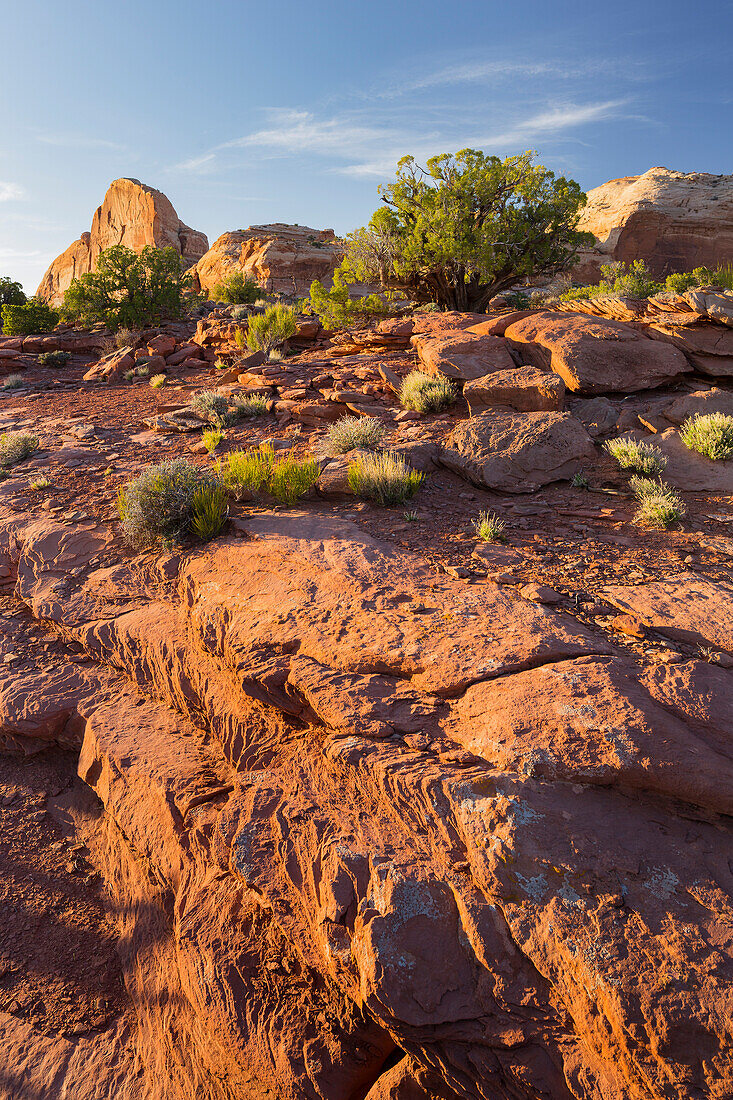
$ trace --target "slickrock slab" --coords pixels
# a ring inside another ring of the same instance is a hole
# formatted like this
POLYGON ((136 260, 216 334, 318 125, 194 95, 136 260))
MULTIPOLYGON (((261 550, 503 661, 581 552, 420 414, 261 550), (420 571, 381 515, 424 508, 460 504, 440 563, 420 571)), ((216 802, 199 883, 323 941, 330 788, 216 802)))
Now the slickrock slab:
POLYGON ((608 586, 604 590, 607 599, 622 611, 630 612, 644 624, 672 638, 703 646, 709 645, 733 653, 733 588, 720 582, 714 582, 690 573, 672 575, 663 581, 631 587, 623 586, 608 586))
MULTIPOLYGON (((647 330, 652 339, 668 343, 683 351, 695 368, 704 374, 714 377, 733 377, 733 329, 705 320, 697 324, 678 326, 661 323, 650 325, 647 330)), ((733 315, 733 296, 729 304, 733 315)))
POLYGON ((525 318, 508 327, 505 336, 530 364, 546 370, 552 370, 562 378, 570 391, 587 394, 614 392, 630 393, 663 385, 692 369, 682 352, 677 348, 651 340, 640 332, 624 324, 604 318, 593 318, 577 313, 555 313, 547 311, 525 318))
POLYGON ((448 437, 440 455, 440 462, 477 485, 515 493, 533 492, 544 484, 572 477, 583 461, 594 457, 595 451, 591 439, 579 421, 567 414, 556 412, 517 413, 498 407, 490 411, 481 413, 459 424, 448 437))

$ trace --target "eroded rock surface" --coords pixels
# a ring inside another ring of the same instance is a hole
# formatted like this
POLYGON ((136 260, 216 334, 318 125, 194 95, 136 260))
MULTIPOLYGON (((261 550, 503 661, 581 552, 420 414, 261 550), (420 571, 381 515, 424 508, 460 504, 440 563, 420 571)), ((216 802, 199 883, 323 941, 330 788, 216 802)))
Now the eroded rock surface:
MULTIPOLYGON (((728 825, 731 797, 730 672, 694 660, 670 668, 644 667, 603 645, 561 613, 487 582, 475 588, 431 570, 417 557, 371 538, 350 522, 315 512, 257 515, 240 525, 244 539, 227 538, 157 574, 144 559, 97 568, 104 539, 15 522, 9 539, 23 601, 77 643, 110 677, 104 690, 78 703, 83 726, 79 772, 105 805, 108 884, 118 907, 127 984, 137 1013, 136 1046, 152 1097, 188 1097, 432 1100, 573 1097, 583 1100, 725 1097, 733 1086, 730 1031, 733 945, 728 825)), ((659 624, 675 613, 639 587, 609 597, 659 624)), ((731 599, 720 587, 697 597, 706 622, 731 599)))

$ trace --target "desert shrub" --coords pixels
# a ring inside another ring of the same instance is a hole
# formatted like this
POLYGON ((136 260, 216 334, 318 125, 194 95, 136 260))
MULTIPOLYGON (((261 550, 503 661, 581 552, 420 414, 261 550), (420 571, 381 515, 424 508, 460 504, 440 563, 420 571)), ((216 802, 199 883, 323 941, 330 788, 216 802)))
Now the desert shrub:
POLYGON ((39 365, 43 367, 62 367, 66 365, 72 357, 69 351, 58 349, 60 350, 51 351, 40 354, 38 358, 39 365))
POLYGON ((145 378, 149 377, 150 373, 150 368, 144 361, 134 368, 134 375, 137 377, 145 378))
POLYGON ((35 491, 41 491, 50 487, 52 483, 48 477, 44 475, 40 475, 40 476, 29 481, 29 487, 35 491))
POLYGON ((273 447, 264 446, 256 450, 233 452, 217 464, 217 472, 223 484, 236 496, 265 490, 282 503, 290 504, 310 490, 318 479, 321 467, 314 458, 297 459, 289 454, 276 458, 273 447))
POLYGON ((643 260, 636 260, 627 265, 621 262, 615 262, 601 266, 601 280, 599 284, 582 287, 570 288, 560 295, 560 301, 571 301, 606 296, 627 297, 637 299, 645 299, 659 293, 663 288, 663 284, 654 279, 643 260))
POLYGON ((571 484, 574 488, 586 490, 589 488, 589 483, 587 477, 581 469, 573 475, 571 479, 571 484))
POLYGON ((22 304, 8 304, 2 306, 2 332, 8 336, 14 336, 45 333, 53 330, 59 321, 59 313, 51 308, 42 298, 32 298, 22 304))
POLYGON ((214 482, 206 482, 195 489, 192 498, 192 508, 190 524, 190 532, 202 541, 208 541, 219 534, 227 519, 228 514, 227 495, 225 488, 221 484, 214 482))
POLYGON ((357 495, 373 501, 381 505, 400 504, 414 496, 424 479, 424 474, 411 468, 402 457, 394 453, 382 452, 358 457, 348 470, 348 484, 357 495))
POLYGON ((254 304, 261 294, 261 289, 254 279, 245 277, 244 272, 237 271, 214 286, 211 296, 213 300, 233 304, 254 304))
POLYGON ((230 411, 227 419, 227 423, 232 423, 238 420, 243 419, 255 418, 266 414, 269 410, 269 403, 268 398, 260 394, 255 394, 245 397, 234 397, 230 411))
POLYGON ((142 547, 164 541, 177 541, 190 531, 196 514, 196 502, 201 507, 201 497, 196 494, 204 487, 217 488, 217 481, 213 475, 183 460, 173 460, 150 466, 118 492, 118 508, 124 536, 132 545, 142 547))
POLYGON ((506 524, 495 513, 491 513, 483 510, 473 524, 476 534, 482 541, 489 542, 499 542, 503 541, 506 524))
POLYGON ((22 462, 37 450, 39 443, 38 438, 29 433, 19 432, 7 432, 0 435, 0 467, 9 468, 22 462))
POLYGON ((134 347, 139 337, 137 332, 127 327, 121 327, 116 333, 114 337, 114 344, 116 348, 120 350, 126 347, 134 347))
POLYGON ((248 319, 250 311, 245 305, 237 305, 232 309, 231 314, 232 320, 239 321, 248 319))
POLYGON ((210 422, 220 427, 224 425, 230 410, 230 401, 228 396, 214 391, 203 390, 193 395, 189 402, 190 407, 208 418, 210 422))
POLYGON ((531 301, 530 296, 525 292, 521 291, 517 291, 505 295, 507 303, 510 307, 516 310, 524 310, 530 307, 531 301))
POLYGON ((267 308, 264 313, 252 316, 249 321, 247 336, 247 346, 250 351, 262 351, 268 354, 296 333, 296 316, 294 310, 286 306, 280 305, 275 305, 267 308))
POLYGON ((20 388, 26 384, 24 376, 19 373, 14 373, 7 376, 0 385, 1 390, 8 391, 20 388))
POLYGON ((682 519, 686 511, 684 504, 680 496, 669 486, 660 480, 654 481, 650 479, 636 476, 630 479, 630 486, 638 502, 638 506, 633 521, 641 526, 669 528, 682 519))
POLYGON ((604 448, 618 463, 622 469, 628 469, 642 474, 649 475, 661 473, 667 465, 667 458, 659 449, 645 442, 639 442, 624 436, 604 443, 604 448))
POLYGON ((155 389, 160 388, 164 386, 166 382, 166 374, 160 373, 151 377, 149 381, 150 386, 155 389))
POLYGON ((202 442, 208 453, 213 452, 225 436, 221 429, 207 429, 202 434, 202 442))
POLYGON ((667 276, 665 283, 665 290, 677 293, 682 293, 691 288, 706 286, 718 286, 728 290, 733 290, 733 264, 721 265, 715 270, 705 267, 698 267, 691 272, 673 273, 667 276))
POLYGON ((343 454, 357 448, 372 450, 378 449, 384 436, 385 429, 383 423, 376 417, 345 416, 330 424, 321 445, 321 452, 325 454, 343 454))
POLYGON ((418 370, 409 373, 402 382, 399 396, 401 405, 405 408, 412 409, 421 413, 437 412, 453 404, 457 398, 457 387, 449 380, 443 376, 434 376, 418 370))
POLYGON ((687 419, 680 428, 680 436, 686 447, 699 453, 712 460, 724 460, 733 458, 733 416, 718 413, 700 414, 687 419))
POLYGON ((115 332, 121 327, 140 328, 182 315, 184 304, 184 292, 190 284, 190 278, 184 273, 182 256, 172 247, 158 249, 147 245, 139 254, 124 245, 114 245, 99 254, 94 272, 88 272, 73 280, 64 295, 62 310, 65 319, 87 325, 102 322, 115 332))

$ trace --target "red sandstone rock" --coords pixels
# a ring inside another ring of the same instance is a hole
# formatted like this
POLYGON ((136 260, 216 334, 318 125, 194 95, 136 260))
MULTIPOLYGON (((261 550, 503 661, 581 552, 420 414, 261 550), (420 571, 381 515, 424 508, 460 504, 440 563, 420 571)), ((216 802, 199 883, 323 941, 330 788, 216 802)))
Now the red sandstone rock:
POLYGON ((590 459, 595 453, 592 441, 579 421, 566 414, 555 412, 516 413, 506 408, 498 407, 490 411, 480 413, 461 423, 453 430, 440 454, 440 461, 478 485, 505 491, 524 493, 533 491, 544 484, 571 477, 578 470, 582 459, 590 459))
POLYGON ((579 314, 560 314, 547 311, 530 316, 508 327, 505 338, 532 364, 542 369, 550 369, 560 376, 570 391, 589 394, 611 391, 628 393, 662 385, 691 370, 686 358, 678 349, 651 341, 642 334, 626 325, 603 318, 592 318, 579 314))
POLYGON ((521 412, 560 410, 564 405, 565 386, 561 378, 555 374, 530 367, 515 368, 508 370, 501 370, 467 382, 463 390, 463 396, 468 404, 470 414, 474 415, 477 410, 482 411, 488 406, 507 406, 521 412))
POLYGON ((84 376, 84 381, 103 381, 108 382, 117 381, 123 376, 125 372, 135 367, 135 362, 131 346, 112 352, 105 356, 87 370, 84 376))
POLYGON ((427 373, 444 375, 449 378, 463 381, 480 378, 495 371, 506 371, 515 368, 515 363, 505 341, 498 337, 474 335, 461 332, 447 335, 436 335, 432 333, 414 336, 411 341, 417 352, 422 367, 427 373))

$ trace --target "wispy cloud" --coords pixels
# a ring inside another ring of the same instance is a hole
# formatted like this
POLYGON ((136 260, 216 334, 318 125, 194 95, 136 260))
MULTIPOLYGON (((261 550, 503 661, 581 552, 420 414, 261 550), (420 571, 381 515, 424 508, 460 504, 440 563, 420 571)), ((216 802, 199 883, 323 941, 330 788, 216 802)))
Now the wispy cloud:
POLYGON ((0 181, 0 202, 16 200, 21 199, 25 197, 25 190, 18 184, 7 181, 0 181))
POLYGON ((210 152, 202 155, 185 160, 166 169, 169 172, 187 173, 200 175, 204 174, 208 174, 213 171, 216 161, 216 157, 214 152, 210 152))

